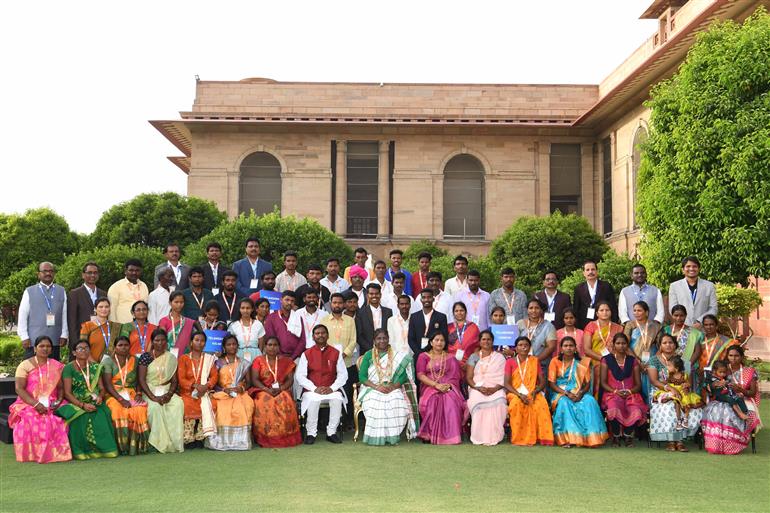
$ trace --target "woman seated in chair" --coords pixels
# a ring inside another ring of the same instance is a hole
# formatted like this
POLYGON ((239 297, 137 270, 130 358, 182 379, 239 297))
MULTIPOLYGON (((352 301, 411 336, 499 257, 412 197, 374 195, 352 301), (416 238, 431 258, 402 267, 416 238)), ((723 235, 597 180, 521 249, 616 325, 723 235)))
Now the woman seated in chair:
POLYGON ((542 372, 540 362, 537 357, 530 355, 531 345, 530 339, 525 336, 521 336, 516 339, 515 351, 517 356, 506 361, 504 386, 507 391, 508 407, 511 431, 511 443, 515 445, 532 446, 539 442, 542 445, 553 445, 553 433, 551 417, 543 391, 547 385, 542 372))
POLYGON ((504 371, 506 363, 506 359, 501 353, 494 351, 494 336, 490 330, 484 330, 480 335, 480 350, 468 358, 466 370, 466 381, 468 385, 468 407, 472 418, 470 439, 473 444, 492 446, 497 444, 505 437, 504 426, 507 415, 507 404, 504 387, 504 371))
POLYGON ((362 356, 359 365, 360 390, 358 396, 358 401, 366 419, 363 442, 370 445, 398 444, 401 434, 406 428, 406 436, 408 440, 415 437, 418 423, 417 403, 413 378, 413 361, 409 353, 394 351, 390 346, 388 332, 383 328, 374 331, 374 347, 362 356))

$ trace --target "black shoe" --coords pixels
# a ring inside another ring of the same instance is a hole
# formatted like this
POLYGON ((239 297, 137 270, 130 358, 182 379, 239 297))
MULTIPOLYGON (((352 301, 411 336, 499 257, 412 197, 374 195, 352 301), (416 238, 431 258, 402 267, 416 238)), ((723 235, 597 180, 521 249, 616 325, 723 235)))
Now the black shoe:
POLYGON ((337 434, 336 433, 334 434, 326 437, 326 440, 332 443, 337 444, 341 444, 342 442, 339 438, 337 434))
POLYGON ((316 437, 308 435, 305 439, 304 444, 309 445, 313 445, 315 442, 316 437))

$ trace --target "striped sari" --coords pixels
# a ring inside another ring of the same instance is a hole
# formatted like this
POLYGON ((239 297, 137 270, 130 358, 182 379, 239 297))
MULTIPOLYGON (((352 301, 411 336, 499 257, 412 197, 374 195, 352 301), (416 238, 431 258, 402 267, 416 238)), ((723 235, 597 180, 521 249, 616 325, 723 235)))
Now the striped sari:
POLYGON ((395 352, 390 347, 386 353, 379 354, 375 348, 367 352, 362 358, 359 370, 359 379, 362 383, 367 380, 376 385, 397 384, 402 386, 387 394, 361 384, 358 401, 366 419, 363 442, 370 445, 399 444, 401 434, 406 428, 406 436, 408 440, 415 437, 419 423, 419 416, 413 378, 414 373, 412 356, 405 352, 395 352))
POLYGON ((235 357, 232 363, 222 358, 218 359, 215 364, 218 370, 218 381, 214 393, 210 394, 215 411, 216 432, 205 440, 204 445, 208 448, 216 450, 248 450, 252 448, 251 432, 252 418, 254 410, 254 402, 246 392, 236 393, 234 397, 224 391, 225 388, 234 388, 240 385, 246 388, 246 381, 245 377, 251 366, 251 361, 235 357))

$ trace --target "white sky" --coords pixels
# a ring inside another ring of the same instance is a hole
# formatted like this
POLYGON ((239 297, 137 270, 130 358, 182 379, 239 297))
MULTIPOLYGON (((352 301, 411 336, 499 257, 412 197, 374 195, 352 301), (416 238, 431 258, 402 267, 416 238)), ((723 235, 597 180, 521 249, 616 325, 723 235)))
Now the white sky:
POLYGON ((637 19, 652 0, 419 1, 281 1, 263 2, 140 1, 128 3, 6 0, 0 8, 0 95, 3 107, 0 128, 1 212, 16 212, 47 205, 63 215, 77 232, 91 232, 103 211, 142 192, 186 191, 186 175, 165 157, 182 154, 146 121, 178 118, 178 111, 192 109, 196 73, 204 80, 237 80, 248 77, 267 77, 279 80, 328 81, 489 83, 598 83, 655 31, 657 21, 637 19))

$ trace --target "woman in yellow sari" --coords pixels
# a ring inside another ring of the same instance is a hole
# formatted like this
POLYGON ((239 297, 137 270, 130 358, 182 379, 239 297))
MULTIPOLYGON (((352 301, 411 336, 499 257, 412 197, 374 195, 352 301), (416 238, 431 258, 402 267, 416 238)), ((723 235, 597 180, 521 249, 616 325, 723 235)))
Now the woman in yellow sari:
POLYGON ((531 342, 526 336, 521 336, 516 339, 515 351, 517 355, 506 362, 504 385, 507 392, 512 444, 530 446, 539 442, 542 445, 553 445, 553 438, 552 421, 547 402, 542 392, 546 385, 539 361, 535 356, 530 356, 531 342))
POLYGON ((150 428, 149 444, 161 453, 174 452, 183 452, 184 410, 184 405, 181 398, 174 393, 177 388, 177 358, 168 351, 167 335, 165 330, 158 328, 152 333, 152 342, 150 350, 142 355, 139 360, 139 369, 138 373, 140 386, 148 405, 148 421, 150 428))
POLYGON ((120 336, 116 341, 113 355, 106 355, 102 361, 104 386, 106 393, 106 405, 110 409, 115 432, 118 449, 121 455, 134 455, 146 453, 148 449, 149 427, 147 413, 147 404, 142 398, 141 391, 138 387, 137 375, 138 371, 138 358, 130 353, 131 342, 128 336, 120 336))
POLYGON ((247 376, 250 370, 251 362, 237 356, 239 345, 237 338, 231 334, 224 337, 222 345, 224 355, 216 361, 215 365, 218 371, 218 380, 212 398, 215 409, 215 416, 217 433, 205 439, 204 443, 205 447, 216 450, 248 450, 252 448, 251 433, 251 427, 254 403, 246 391, 247 385, 247 376))

